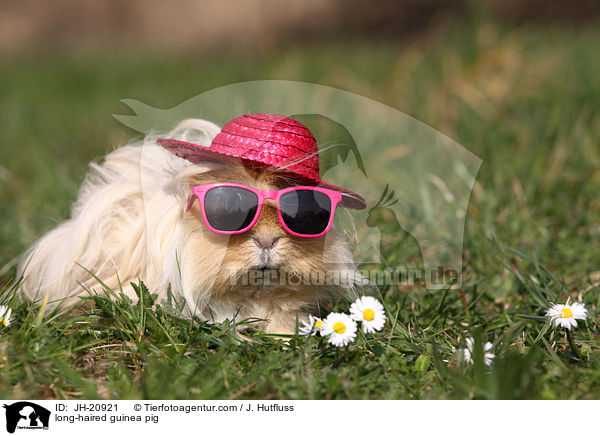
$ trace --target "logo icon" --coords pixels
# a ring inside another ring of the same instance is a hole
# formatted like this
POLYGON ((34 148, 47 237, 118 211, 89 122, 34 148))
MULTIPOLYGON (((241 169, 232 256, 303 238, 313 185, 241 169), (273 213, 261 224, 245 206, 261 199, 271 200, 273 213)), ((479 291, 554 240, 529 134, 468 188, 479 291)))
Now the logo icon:
POLYGON ((51 412, 43 407, 31 402, 22 401, 7 405, 2 405, 6 410, 6 428, 9 433, 14 433, 17 428, 22 429, 48 429, 50 416, 51 412))

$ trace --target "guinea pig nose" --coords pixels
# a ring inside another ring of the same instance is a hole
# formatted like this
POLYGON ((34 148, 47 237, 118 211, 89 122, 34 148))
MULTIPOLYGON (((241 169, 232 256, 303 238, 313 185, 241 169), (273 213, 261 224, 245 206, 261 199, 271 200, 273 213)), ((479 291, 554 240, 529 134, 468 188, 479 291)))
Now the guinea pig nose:
POLYGON ((264 249, 270 249, 274 247, 277 243, 280 238, 279 236, 265 237, 261 237, 253 236, 252 238, 254 242, 259 248, 264 249))

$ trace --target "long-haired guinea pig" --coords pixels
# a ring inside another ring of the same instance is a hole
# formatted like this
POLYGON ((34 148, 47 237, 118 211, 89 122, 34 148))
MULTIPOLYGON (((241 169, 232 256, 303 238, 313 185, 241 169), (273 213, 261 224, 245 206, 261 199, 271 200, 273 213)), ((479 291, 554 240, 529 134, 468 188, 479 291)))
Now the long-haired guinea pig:
MULTIPOLYGON (((121 288, 133 299, 138 298, 129 283, 142 280, 151 292, 165 299, 169 285, 174 295, 184 297, 190 313, 207 321, 221 322, 226 319, 260 318, 266 321, 257 325, 270 333, 294 333, 297 322, 318 311, 325 302, 353 292, 355 285, 348 271, 356 271, 349 248, 335 229, 320 237, 305 238, 292 235, 281 226, 275 203, 266 201, 255 225, 249 230, 238 234, 220 234, 208 229, 203 219, 200 201, 188 203, 192 187, 210 183, 233 182, 264 190, 279 190, 299 183, 285 172, 269 167, 250 167, 235 159, 219 162, 200 161, 192 163, 157 145, 155 136, 148 136, 142 141, 119 148, 107 155, 101 165, 92 163, 72 210, 71 217, 33 244, 24 255, 17 272, 22 276, 21 289, 31 298, 39 299, 48 294, 50 301, 62 300, 62 305, 78 301, 74 296, 87 295, 86 288, 99 289, 98 279, 113 290, 121 288), (322 277, 333 274, 337 270, 344 279, 322 284, 322 277), (320 277, 321 282, 306 279, 320 277)), ((183 122, 169 135, 207 146, 219 132, 219 127, 208 121, 194 119, 183 122)))

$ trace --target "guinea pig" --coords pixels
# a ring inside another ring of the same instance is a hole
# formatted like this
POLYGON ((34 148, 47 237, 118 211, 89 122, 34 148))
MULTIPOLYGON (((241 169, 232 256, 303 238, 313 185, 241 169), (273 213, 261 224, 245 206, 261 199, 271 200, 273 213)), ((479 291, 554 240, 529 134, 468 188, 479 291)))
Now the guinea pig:
MULTIPOLYGON (((211 322, 256 318, 263 321, 252 324, 268 333, 293 334, 298 322, 317 312, 327 302, 355 293, 357 272, 348 244, 333 227, 322 234, 300 235, 292 233, 281 217, 279 205, 273 196, 265 200, 252 226, 239 232, 219 232, 207 224, 205 209, 209 198, 199 201, 194 196, 194 188, 216 184, 237 184, 262 192, 273 193, 299 186, 325 186, 318 183, 318 154, 313 136, 300 124, 286 118, 262 115, 239 117, 243 126, 220 130, 213 122, 197 119, 186 120, 167 135, 171 143, 159 144, 156 135, 148 135, 144 140, 121 147, 107 155, 102 164, 92 163, 90 171, 81 187, 70 218, 35 242, 24 254, 18 268, 21 290, 33 300, 48 296, 51 301, 71 304, 77 301, 76 296, 87 295, 87 289, 100 287, 98 279, 111 289, 122 289, 132 300, 137 297, 130 283, 142 280, 150 291, 165 299, 169 290, 185 299, 190 315, 211 322), (225 146, 222 135, 229 135, 234 143, 241 137, 246 145, 251 134, 262 136, 265 122, 270 126, 271 136, 254 141, 252 153, 244 148, 242 157, 236 156, 237 150, 207 154, 211 147, 225 146), (282 146, 287 138, 292 151, 287 163, 265 164, 265 156, 276 151, 280 157, 287 151, 282 146), (312 140, 304 161, 298 154, 298 138, 303 141, 312 140), (192 159, 189 153, 197 149, 201 150, 192 159), (316 157, 316 175, 307 171, 315 168, 316 157), (323 277, 334 278, 324 283, 323 277), (245 135, 238 134, 243 127, 245 135)), ((323 192, 339 192, 340 208, 346 203, 357 208, 362 199, 349 191, 326 184, 323 192)), ((336 204, 330 212, 332 222, 336 204)))

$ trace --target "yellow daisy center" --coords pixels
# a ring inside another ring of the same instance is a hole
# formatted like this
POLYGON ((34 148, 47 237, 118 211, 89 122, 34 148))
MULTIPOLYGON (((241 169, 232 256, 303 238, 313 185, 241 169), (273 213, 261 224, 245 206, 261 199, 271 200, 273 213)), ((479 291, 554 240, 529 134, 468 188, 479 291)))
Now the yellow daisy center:
POLYGON ((5 327, 7 324, 6 320, 5 320, 1 318, 0 317, 0 321, 4 324, 5 327))
POLYGON ((363 311, 363 316, 366 321, 371 321, 374 319, 375 315, 373 310, 371 309, 367 309, 363 311))
POLYGON ((323 324, 323 322, 321 321, 317 321, 314 326, 317 328, 321 328, 323 324))
POLYGON ((333 327, 333 329, 336 333, 341 334, 343 334, 344 333, 346 329, 345 325, 341 322, 336 322, 333 327))
POLYGON ((564 318, 571 318, 573 315, 572 311, 568 308, 564 308, 561 310, 562 314, 561 317, 564 318))

